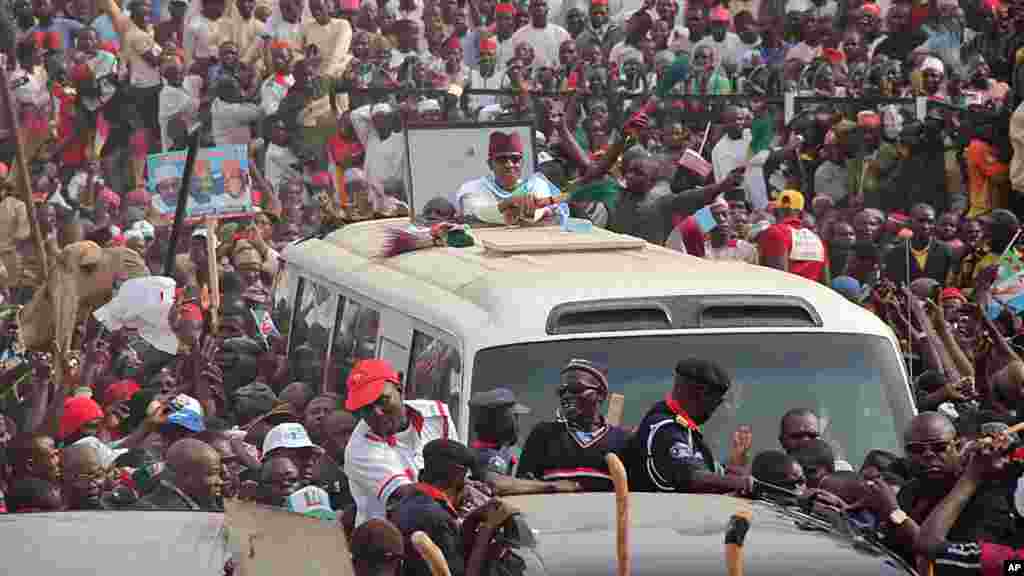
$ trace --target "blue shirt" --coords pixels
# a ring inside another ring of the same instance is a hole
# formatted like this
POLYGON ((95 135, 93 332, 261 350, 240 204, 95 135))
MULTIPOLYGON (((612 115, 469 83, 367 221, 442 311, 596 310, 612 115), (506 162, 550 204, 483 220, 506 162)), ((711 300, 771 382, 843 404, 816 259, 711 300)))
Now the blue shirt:
POLYGON ((113 42, 119 44, 120 39, 113 27, 110 17, 106 14, 102 14, 94 19, 91 26, 96 30, 98 37, 101 42, 113 42))

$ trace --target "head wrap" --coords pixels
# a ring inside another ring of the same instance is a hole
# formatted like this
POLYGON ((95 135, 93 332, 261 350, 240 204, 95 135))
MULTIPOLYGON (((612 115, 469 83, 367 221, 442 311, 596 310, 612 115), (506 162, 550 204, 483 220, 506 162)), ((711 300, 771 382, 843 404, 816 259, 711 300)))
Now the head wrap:
POLYGON ((461 41, 458 37, 453 35, 448 40, 445 44, 445 48, 448 50, 453 50, 462 48, 462 45, 461 41))
POLYGON ((877 128, 881 126, 881 119, 877 112, 866 110, 857 113, 857 123, 859 127, 873 128, 877 128))
POLYGON ((507 3, 498 3, 495 9, 495 14, 503 14, 516 15, 516 9, 514 4, 505 2, 507 3))
POLYGON ((709 15, 709 22, 721 22, 728 23, 731 19, 731 15, 729 11, 725 8, 721 6, 717 6, 712 9, 709 15))
POLYGON ((426 99, 420 101, 417 105, 417 112, 422 114, 430 112, 441 112, 441 107, 437 100, 431 99, 426 99))
POLYGON ((966 297, 962 294, 960 290, 956 288, 945 288, 940 292, 939 301, 942 302, 948 300, 957 300, 966 303, 967 301, 966 297))
POLYGON ((939 73, 944 75, 944 64, 940 59, 933 56, 929 56, 921 63, 920 69, 923 73, 923 71, 931 70, 939 73))
POLYGON ((130 379, 126 379, 112 383, 105 388, 103 398, 104 404, 108 406, 115 403, 122 402, 127 402, 140 388, 139 384, 134 380, 130 379))
POLYGON ((877 18, 881 18, 881 10, 878 4, 871 2, 867 2, 862 5, 862 12, 866 14, 871 14, 877 18))

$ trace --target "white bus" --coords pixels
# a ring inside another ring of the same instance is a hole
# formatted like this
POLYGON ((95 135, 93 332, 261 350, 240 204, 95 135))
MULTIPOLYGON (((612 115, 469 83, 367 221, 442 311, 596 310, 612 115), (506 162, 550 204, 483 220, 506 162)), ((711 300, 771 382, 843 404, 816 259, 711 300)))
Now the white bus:
POLYGON ((609 232, 571 233, 541 228, 473 230, 478 245, 466 248, 427 248, 390 258, 380 258, 389 228, 408 225, 408 219, 391 219, 352 224, 321 239, 313 238, 289 246, 283 254, 284 268, 276 290, 281 321, 287 324, 293 375, 344 396, 346 375, 357 358, 378 357, 389 360, 403 375, 408 397, 438 399, 449 405, 462 439, 470 439, 468 400, 473 392, 507 386, 533 411, 521 423, 525 435, 535 422, 555 417, 560 368, 571 358, 589 358, 608 364, 611 391, 625 395, 624 425, 636 425, 649 407, 671 389, 674 365, 685 356, 717 360, 735 381, 729 395, 704 428, 711 447, 724 458, 732 432, 741 424, 753 427, 754 451, 778 448, 778 425, 783 412, 797 407, 812 408, 824 421, 824 434, 841 458, 857 465, 871 448, 901 452, 900 437, 915 408, 895 334, 879 318, 824 286, 771 268, 704 260, 609 232))

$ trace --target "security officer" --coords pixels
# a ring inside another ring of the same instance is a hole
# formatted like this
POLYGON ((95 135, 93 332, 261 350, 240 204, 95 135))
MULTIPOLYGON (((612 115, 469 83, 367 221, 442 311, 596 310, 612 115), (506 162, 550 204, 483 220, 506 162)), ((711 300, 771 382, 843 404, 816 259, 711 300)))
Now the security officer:
POLYGON ((673 388, 663 401, 658 402, 648 411, 631 441, 628 452, 630 488, 634 491, 647 492, 666 491, 700 493, 752 493, 754 485, 753 477, 748 475, 726 475, 723 467, 715 461, 713 453, 704 440, 700 428, 711 416, 721 403, 731 384, 730 376, 714 362, 692 358, 680 361, 676 366, 673 388))
POLYGON ((518 415, 531 413, 529 408, 518 403, 513 392, 506 388, 497 388, 474 394, 469 403, 474 419, 474 430, 477 437, 470 446, 477 451, 481 467, 503 475, 511 476, 518 461, 516 445, 518 441, 519 428, 518 415))

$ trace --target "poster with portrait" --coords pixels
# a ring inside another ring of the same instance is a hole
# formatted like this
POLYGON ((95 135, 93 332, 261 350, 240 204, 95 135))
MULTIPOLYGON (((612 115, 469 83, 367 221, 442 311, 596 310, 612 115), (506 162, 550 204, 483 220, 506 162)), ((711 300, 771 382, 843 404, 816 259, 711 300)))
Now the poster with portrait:
MULTIPOLYGON (((186 220, 195 220, 210 216, 222 218, 247 214, 253 211, 247 147, 242 144, 200 149, 196 159, 185 214, 186 220)), ((152 195, 152 206, 164 219, 173 220, 176 209, 178 194, 184 174, 186 158, 186 150, 151 155, 147 156, 147 189, 152 195)))
POLYGON ((523 147, 522 177, 526 178, 534 173, 536 161, 535 140, 535 128, 531 122, 513 122, 409 124, 405 131, 407 162, 405 186, 413 216, 421 214, 426 203, 436 197, 442 197, 454 202, 456 193, 462 185, 468 181, 484 177, 492 173, 488 160, 489 139, 493 132, 518 133, 523 147))

